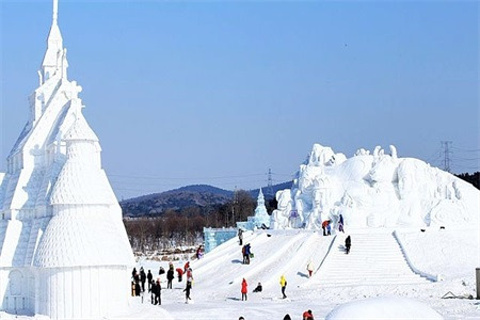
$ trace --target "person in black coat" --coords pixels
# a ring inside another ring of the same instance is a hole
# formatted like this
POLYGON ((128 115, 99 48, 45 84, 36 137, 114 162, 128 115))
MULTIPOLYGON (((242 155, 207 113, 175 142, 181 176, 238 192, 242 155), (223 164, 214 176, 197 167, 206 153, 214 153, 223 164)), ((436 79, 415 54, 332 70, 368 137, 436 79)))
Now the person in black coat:
POLYGON ((140 269, 140 277, 142 289, 142 292, 146 291, 145 290, 146 275, 142 266, 140 269))
POLYGON ((345 240, 346 254, 348 254, 350 250, 351 246, 351 238, 349 234, 345 240))
POLYGON ((155 293, 155 306, 158 302, 159 305, 161 305, 161 287, 160 280, 158 279, 155 284, 156 288, 155 293))
POLYGON ((155 304, 156 299, 155 297, 155 293, 157 290, 155 281, 152 280, 150 284, 150 288, 149 292, 151 293, 151 303, 154 304, 155 304))
POLYGON ((151 287, 153 278, 153 276, 151 272, 151 270, 148 270, 147 276, 148 284, 148 289, 149 293, 151 291, 151 287))
POLYGON ((167 289, 172 289, 172 282, 174 278, 174 268, 173 263, 171 266, 170 264, 169 270, 167 272, 167 278, 168 282, 167 285, 167 289))
POLYGON ((254 292, 262 292, 262 286, 260 282, 259 282, 257 286, 253 291, 254 292))

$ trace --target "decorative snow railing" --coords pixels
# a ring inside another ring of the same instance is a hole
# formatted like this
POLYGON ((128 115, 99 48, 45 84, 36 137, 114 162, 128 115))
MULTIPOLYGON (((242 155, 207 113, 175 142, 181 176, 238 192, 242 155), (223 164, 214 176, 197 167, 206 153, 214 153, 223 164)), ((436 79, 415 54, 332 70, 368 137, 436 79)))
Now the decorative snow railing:
POLYGON ((431 281, 436 282, 443 280, 441 276, 442 275, 433 275, 422 271, 416 268, 409 257, 406 249, 397 233, 396 229, 393 233, 393 235, 395 239, 399 245, 407 263, 413 272, 421 276, 426 278, 431 281))

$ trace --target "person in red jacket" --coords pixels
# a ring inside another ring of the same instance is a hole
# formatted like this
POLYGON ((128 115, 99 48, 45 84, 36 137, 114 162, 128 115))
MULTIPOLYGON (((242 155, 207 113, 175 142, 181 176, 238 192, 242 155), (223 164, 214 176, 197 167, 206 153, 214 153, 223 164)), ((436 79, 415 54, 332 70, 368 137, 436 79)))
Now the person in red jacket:
POLYGON ((242 301, 247 300, 247 283, 245 278, 244 277, 241 285, 242 301))
POLYGON ((314 320, 312 311, 310 310, 306 311, 305 311, 302 316, 303 320, 314 320))

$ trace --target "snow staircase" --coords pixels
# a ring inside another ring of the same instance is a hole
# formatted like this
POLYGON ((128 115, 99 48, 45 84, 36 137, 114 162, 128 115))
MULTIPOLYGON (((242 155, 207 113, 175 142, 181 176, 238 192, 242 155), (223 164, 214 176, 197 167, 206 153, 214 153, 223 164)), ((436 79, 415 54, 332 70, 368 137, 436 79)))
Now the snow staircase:
POLYGON ((344 246, 346 234, 339 234, 334 241, 329 253, 320 269, 314 277, 314 283, 321 287, 338 286, 379 285, 390 285, 427 283, 428 280, 413 272, 407 262, 399 244, 391 232, 372 230, 368 232, 351 233, 352 244, 350 253, 346 255, 344 246))

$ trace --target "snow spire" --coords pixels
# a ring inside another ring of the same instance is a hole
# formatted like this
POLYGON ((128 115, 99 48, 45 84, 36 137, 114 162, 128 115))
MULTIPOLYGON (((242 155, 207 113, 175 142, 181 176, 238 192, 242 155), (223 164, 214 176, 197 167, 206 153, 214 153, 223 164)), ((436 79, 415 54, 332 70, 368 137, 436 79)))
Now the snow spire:
POLYGON ((58 12, 58 0, 53 0, 53 15, 52 19, 53 23, 57 24, 58 12))
POLYGON ((41 70, 39 70, 40 86, 53 76, 66 79, 67 75, 66 70, 68 66, 68 63, 66 59, 66 49, 63 48, 63 41, 60 30, 57 23, 58 17, 58 0, 53 0, 52 23, 47 40, 47 49, 41 66, 41 70))

